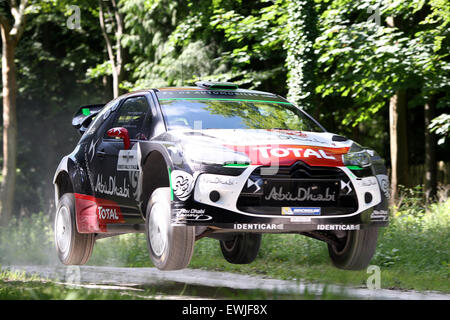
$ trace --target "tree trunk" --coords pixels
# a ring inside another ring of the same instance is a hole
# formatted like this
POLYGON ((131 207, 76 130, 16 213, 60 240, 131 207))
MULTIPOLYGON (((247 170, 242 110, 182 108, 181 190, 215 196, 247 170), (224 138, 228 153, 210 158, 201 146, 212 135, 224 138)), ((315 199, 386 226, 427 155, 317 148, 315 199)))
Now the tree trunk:
POLYGON ((428 127, 434 117, 436 102, 434 97, 424 105, 425 143, 425 166, 424 189, 425 195, 427 202, 432 200, 436 198, 437 192, 437 178, 436 155, 436 138, 434 134, 430 132, 428 127))
POLYGON ((119 11, 118 5, 115 0, 112 0, 106 4, 103 3, 103 0, 99 0, 99 21, 103 36, 105 40, 108 56, 112 69, 113 91, 114 98, 117 98, 121 92, 119 86, 124 77, 123 66, 123 48, 121 44, 121 38, 123 34, 123 18, 119 11), (107 31, 105 21, 104 4, 110 17, 114 17, 114 25, 116 41, 116 48, 113 47, 112 41, 107 31))
POLYGON ((17 90, 15 64, 14 66, 15 43, 11 40, 2 27, 2 74, 3 96, 3 163, 2 174, 0 211, 1 217, 0 221, 2 225, 6 224, 12 215, 14 202, 14 195, 16 180, 16 163, 17 159, 16 152, 17 147, 16 143, 17 139, 16 97, 17 90))
POLYGON ((406 101, 406 92, 403 90, 399 90, 390 100, 389 108, 390 132, 391 170, 391 199, 394 204, 398 198, 398 186, 401 185, 408 186, 408 174, 409 170, 408 157, 407 132, 406 109, 407 102, 406 101))

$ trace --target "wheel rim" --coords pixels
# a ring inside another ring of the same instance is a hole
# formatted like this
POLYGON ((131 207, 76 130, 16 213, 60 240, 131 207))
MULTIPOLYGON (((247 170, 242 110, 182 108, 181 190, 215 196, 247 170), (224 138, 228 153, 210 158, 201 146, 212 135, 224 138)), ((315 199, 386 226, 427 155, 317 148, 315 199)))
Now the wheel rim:
POLYGON ((56 216, 55 229, 55 233, 56 243, 59 250, 65 257, 69 250, 71 240, 72 236, 72 228, 70 212, 68 208, 63 205, 58 211, 56 216))
POLYGON ((345 239, 339 247, 338 247, 334 245, 331 246, 333 251, 336 255, 341 255, 346 252, 346 250, 349 245, 351 236, 349 231, 345 232, 347 233, 345 239))
POLYGON ((223 248, 228 252, 229 252, 233 251, 237 243, 238 239, 238 237, 236 236, 231 240, 221 242, 223 243, 223 248))
POLYGON ((165 209, 161 204, 155 203, 152 208, 150 213, 149 228, 149 233, 151 248, 155 255, 159 257, 163 254, 166 248, 168 240, 168 222, 166 218, 166 214, 165 209))

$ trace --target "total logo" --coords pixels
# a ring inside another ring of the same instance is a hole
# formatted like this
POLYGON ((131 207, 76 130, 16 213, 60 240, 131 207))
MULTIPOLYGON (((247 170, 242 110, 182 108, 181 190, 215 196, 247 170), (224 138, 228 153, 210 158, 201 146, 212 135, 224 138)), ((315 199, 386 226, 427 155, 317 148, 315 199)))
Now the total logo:
POLYGON ((313 156, 319 159, 323 159, 336 160, 334 156, 327 155, 324 150, 320 149, 315 150, 308 148, 304 150, 304 152, 302 148, 296 148, 292 147, 286 148, 278 147, 280 148, 273 148, 269 146, 262 147, 256 147, 252 149, 258 150, 263 158, 277 157, 281 158, 285 157, 294 156, 298 158, 307 158, 313 156))
POLYGON ((118 213, 116 208, 106 208, 102 206, 99 206, 98 209, 98 213, 99 219, 104 220, 119 220, 120 218, 120 213, 118 213))
POLYGON ((347 153, 349 149, 348 147, 335 148, 333 147, 324 147, 286 144, 284 145, 273 144, 269 145, 256 145, 234 146, 227 146, 237 152, 245 153, 250 159, 253 165, 261 165, 265 166, 269 165, 273 166, 274 165, 287 166, 291 165, 300 159, 309 165, 316 166, 343 166, 342 155, 347 153))

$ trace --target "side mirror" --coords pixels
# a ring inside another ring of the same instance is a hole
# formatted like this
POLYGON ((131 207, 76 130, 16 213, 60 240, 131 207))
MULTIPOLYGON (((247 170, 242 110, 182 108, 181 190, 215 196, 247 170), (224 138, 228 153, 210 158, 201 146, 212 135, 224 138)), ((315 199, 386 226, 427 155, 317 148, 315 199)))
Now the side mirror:
POLYGON ((115 127, 117 128, 112 128, 107 131, 107 135, 110 137, 120 138, 123 139, 124 145, 124 149, 127 150, 130 148, 130 140, 128 130, 122 127, 115 127))

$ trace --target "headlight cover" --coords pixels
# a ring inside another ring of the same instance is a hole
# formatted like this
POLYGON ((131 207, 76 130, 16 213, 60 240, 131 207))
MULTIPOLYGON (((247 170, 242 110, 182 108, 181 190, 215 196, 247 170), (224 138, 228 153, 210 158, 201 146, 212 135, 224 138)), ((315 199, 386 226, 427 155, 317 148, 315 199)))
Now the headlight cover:
POLYGON ((343 162, 345 166, 352 167, 356 166, 362 168, 367 167, 371 165, 371 157, 369 153, 365 150, 361 150, 363 151, 354 152, 350 152, 346 154, 343 155, 343 162))

